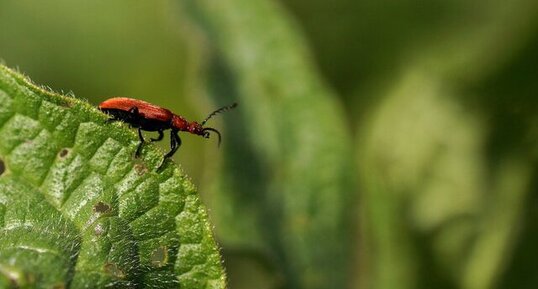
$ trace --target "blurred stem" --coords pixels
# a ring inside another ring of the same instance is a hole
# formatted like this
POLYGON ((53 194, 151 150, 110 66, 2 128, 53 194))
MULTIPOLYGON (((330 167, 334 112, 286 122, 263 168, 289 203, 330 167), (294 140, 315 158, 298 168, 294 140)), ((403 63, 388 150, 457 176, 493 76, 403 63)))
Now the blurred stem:
POLYGON ((208 85, 211 95, 220 104, 229 103, 232 99, 239 101, 241 107, 227 118, 227 139, 220 177, 215 186, 216 193, 211 206, 217 222, 217 233, 224 245, 262 249, 271 256, 285 275, 287 286, 294 288, 344 288, 347 284, 352 251, 350 219, 352 203, 351 194, 354 190, 352 182, 353 170, 349 133, 344 123, 343 111, 334 94, 326 86, 311 61, 311 55, 298 29, 277 3, 270 1, 232 0, 228 1, 183 1, 189 13, 203 29, 214 48, 208 85))

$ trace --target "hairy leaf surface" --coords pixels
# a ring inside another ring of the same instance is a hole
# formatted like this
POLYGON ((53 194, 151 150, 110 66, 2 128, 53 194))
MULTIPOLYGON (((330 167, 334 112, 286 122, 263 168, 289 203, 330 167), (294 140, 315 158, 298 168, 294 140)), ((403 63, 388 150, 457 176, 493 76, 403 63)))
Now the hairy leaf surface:
POLYGON ((225 278, 216 244, 213 240, 205 211, 193 186, 177 167, 169 163, 161 173, 154 170, 163 154, 146 145, 141 159, 133 159, 138 140, 134 133, 120 123, 106 124, 107 117, 85 102, 73 98, 51 93, 30 83, 26 78, 0 65, 0 287, 77 288, 225 288, 225 278))

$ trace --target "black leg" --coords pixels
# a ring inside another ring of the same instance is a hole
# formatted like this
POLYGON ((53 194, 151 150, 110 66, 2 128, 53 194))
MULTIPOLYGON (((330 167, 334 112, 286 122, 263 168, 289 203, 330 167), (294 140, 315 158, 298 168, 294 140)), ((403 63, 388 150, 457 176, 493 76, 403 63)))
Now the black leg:
POLYGON ((151 138, 151 142, 161 141, 163 139, 164 135, 163 131, 161 130, 158 131, 159 134, 158 138, 154 139, 156 138, 151 138))
POLYGON ((162 161, 158 168, 158 170, 163 166, 166 160, 167 159, 173 156, 177 150, 181 145, 181 140, 179 136, 177 131, 171 130, 171 137, 170 135, 171 143, 171 150, 164 156, 162 161))
POLYGON ((164 157, 164 158, 168 158, 173 156, 177 150, 181 145, 181 140, 177 132, 173 130, 172 129, 170 139, 171 137, 171 149, 164 157))
POLYGON ((127 122, 131 124, 131 125, 138 122, 139 118, 140 118, 139 111, 138 107, 134 106, 127 111, 131 114, 126 117, 127 118, 127 122))
POLYGON ((141 128, 138 128, 138 133, 140 141, 139 145, 138 146, 135 155, 136 159, 137 158, 140 156, 141 150, 145 142, 144 138, 143 137, 141 128))

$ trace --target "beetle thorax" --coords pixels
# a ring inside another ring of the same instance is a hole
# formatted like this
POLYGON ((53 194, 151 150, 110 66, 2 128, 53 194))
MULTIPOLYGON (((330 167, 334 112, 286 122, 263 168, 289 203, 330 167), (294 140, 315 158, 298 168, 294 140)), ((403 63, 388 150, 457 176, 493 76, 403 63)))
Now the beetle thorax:
POLYGON ((202 125, 194 121, 190 123, 189 122, 187 131, 193 134, 200 135, 204 134, 203 133, 203 129, 202 125))
POLYGON ((172 128, 179 131, 188 131, 189 126, 189 122, 185 119, 182 117, 177 115, 173 115, 172 120, 172 128))

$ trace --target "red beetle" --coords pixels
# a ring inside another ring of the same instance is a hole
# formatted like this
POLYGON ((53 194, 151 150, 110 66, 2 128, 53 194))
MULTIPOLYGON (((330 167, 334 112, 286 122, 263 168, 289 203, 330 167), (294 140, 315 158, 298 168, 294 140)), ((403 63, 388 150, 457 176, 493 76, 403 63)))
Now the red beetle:
POLYGON ((171 129, 170 140, 171 138, 171 149, 164 157, 159 167, 162 167, 166 159, 174 155, 181 144, 181 140, 177 132, 183 131, 209 138, 211 132, 215 132, 218 137, 219 146, 221 141, 221 134, 216 129, 209 127, 204 127, 205 123, 212 117, 217 114, 231 109, 236 107, 237 103, 217 109, 200 123, 194 121, 190 122, 181 116, 175 114, 169 110, 141 100, 123 97, 118 97, 103 101, 99 106, 100 110, 112 116, 108 122, 121 121, 129 124, 133 127, 138 128, 138 132, 140 143, 137 148, 135 156, 138 157, 145 142, 141 131, 156 131, 160 134, 157 139, 151 138, 151 142, 163 140, 164 134, 162 130, 171 129))

